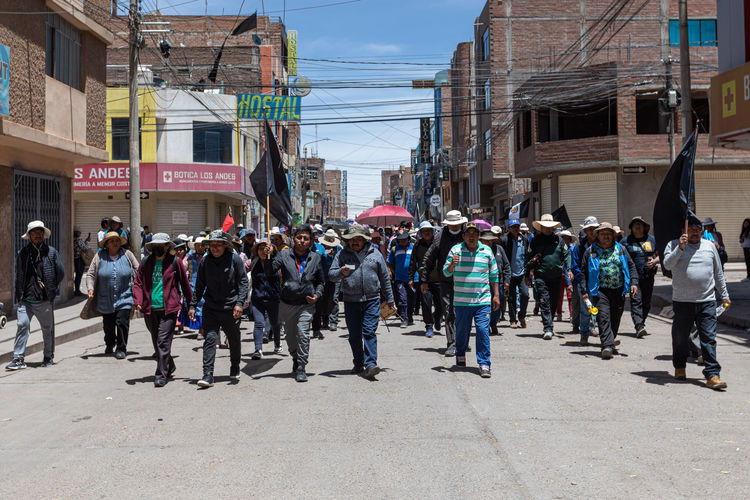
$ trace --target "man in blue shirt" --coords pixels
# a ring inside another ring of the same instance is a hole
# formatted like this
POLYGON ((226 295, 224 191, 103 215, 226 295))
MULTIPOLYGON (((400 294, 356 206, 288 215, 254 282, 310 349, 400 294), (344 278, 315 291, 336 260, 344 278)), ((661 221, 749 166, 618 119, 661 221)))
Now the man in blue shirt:
POLYGON ((658 268, 659 258, 654 237, 648 234, 650 226, 641 216, 636 216, 631 220, 630 225, 631 234, 626 237, 623 243, 633 259, 639 277, 639 292, 636 296, 630 295, 631 309, 631 315, 636 331, 636 337, 641 338, 648 334, 645 327, 645 321, 650 311, 652 295, 655 277, 658 268))
POLYGON ((408 284, 412 280, 409 275, 409 270, 411 255, 413 249, 408 232, 405 231, 398 234, 396 238, 397 244, 390 250, 387 263, 398 292, 397 299, 397 303, 399 314, 401 318, 401 328, 405 328, 409 325, 413 325, 413 319, 412 315, 414 300, 414 291, 408 284))
POLYGON ((509 232, 500 241, 500 245, 505 251, 509 261, 511 272, 508 308, 511 328, 518 328, 518 320, 522 329, 526 327, 526 314, 529 297, 528 287, 525 281, 525 264, 527 260, 529 248, 529 241, 521 232, 519 219, 510 219, 509 224, 509 232), (520 305, 518 298, 520 293, 520 305))

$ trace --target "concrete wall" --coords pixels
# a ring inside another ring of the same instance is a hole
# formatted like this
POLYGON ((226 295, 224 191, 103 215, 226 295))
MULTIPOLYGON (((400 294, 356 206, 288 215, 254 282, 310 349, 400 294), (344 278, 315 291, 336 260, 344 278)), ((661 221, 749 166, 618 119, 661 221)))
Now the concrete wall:
POLYGON ((46 90, 45 95, 46 104, 45 111, 45 132, 60 137, 80 143, 86 143, 87 137, 87 101, 86 94, 45 75, 46 90))

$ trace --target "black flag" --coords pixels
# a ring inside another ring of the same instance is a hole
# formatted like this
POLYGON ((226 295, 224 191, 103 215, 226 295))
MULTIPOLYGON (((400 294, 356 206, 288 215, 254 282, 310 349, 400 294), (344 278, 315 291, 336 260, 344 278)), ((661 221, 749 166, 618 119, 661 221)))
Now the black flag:
POLYGON ((564 204, 552 212, 553 220, 560 222, 565 229, 571 228, 572 224, 569 218, 565 205, 564 204))
POLYGON ((231 36, 236 36, 251 30, 255 29, 257 26, 257 11, 252 15, 245 19, 231 32, 231 36))
POLYGON ((224 42, 216 56, 212 69, 208 77, 211 82, 215 83, 220 62, 223 53, 224 47, 224 42))
POLYGON ((275 137, 267 120, 265 120, 266 149, 260 161, 251 174, 250 179, 257 201, 275 217, 281 225, 291 226, 292 221, 292 204, 286 174, 283 169, 281 155, 275 137), (267 198, 270 203, 270 208, 266 205, 267 198))
POLYGON ((683 234, 689 210, 690 193, 693 180, 693 174, 698 132, 697 128, 683 146, 679 154, 671 166, 662 184, 655 202, 653 217, 654 236, 656 241, 656 249, 662 257, 664 250, 669 241, 677 239, 683 234))

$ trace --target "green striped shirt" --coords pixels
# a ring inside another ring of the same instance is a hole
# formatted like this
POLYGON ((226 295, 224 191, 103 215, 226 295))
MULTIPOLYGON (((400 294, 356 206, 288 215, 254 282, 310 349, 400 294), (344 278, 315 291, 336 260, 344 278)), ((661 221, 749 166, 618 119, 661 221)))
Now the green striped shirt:
POLYGON ((498 269, 496 260, 491 249, 480 242, 477 249, 472 253, 463 243, 453 246, 449 252, 443 270, 444 275, 448 277, 453 276, 454 290, 454 304, 461 306, 480 306, 491 305, 491 296, 490 283, 499 283, 498 269), (460 261, 453 271, 449 272, 449 266, 460 253, 460 261))

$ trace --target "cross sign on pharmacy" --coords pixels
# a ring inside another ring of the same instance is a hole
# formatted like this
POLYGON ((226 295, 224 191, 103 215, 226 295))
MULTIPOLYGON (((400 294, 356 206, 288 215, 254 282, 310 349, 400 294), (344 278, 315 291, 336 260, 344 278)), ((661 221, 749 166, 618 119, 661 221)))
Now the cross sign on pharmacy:
POLYGON ((736 94, 735 79, 722 84, 722 117, 724 118, 735 115, 737 110, 736 107, 736 94))

